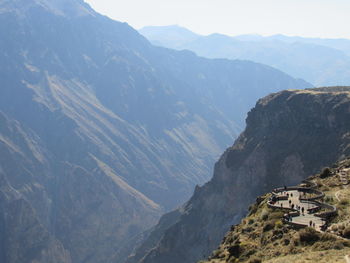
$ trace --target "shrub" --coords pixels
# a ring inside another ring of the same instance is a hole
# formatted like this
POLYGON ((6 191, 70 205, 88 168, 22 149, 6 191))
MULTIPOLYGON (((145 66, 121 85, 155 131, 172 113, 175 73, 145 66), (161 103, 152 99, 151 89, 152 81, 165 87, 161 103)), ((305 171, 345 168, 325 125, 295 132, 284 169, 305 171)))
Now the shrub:
POLYGON ((237 242, 236 244, 230 247, 229 247, 228 251, 231 257, 233 257, 238 258, 240 254, 240 246, 237 242))
POLYGON ((254 218, 253 220, 252 218, 248 220, 248 224, 250 225, 254 223, 254 218))
POLYGON ((266 232, 270 230, 274 229, 275 223, 274 221, 268 221, 264 226, 263 228, 263 232, 266 232))
POLYGON ((341 205, 348 205, 349 203, 350 202, 346 199, 341 199, 340 202, 341 205))
POLYGON ((249 233, 255 230, 254 229, 253 227, 248 227, 250 226, 247 227, 243 229, 242 230, 243 233, 249 233))
POLYGON ((329 203, 333 203, 334 201, 333 197, 332 196, 328 196, 328 194, 325 198, 325 202, 329 203))
POLYGON ((301 243, 307 244, 311 244, 319 240, 320 238, 320 237, 316 230, 308 227, 309 228, 304 229, 299 232, 299 239, 301 243))
POLYGON ((265 221, 268 219, 268 211, 267 210, 263 210, 261 214, 261 219, 265 221))
POLYGON ((350 239, 350 227, 349 226, 345 228, 342 232, 342 236, 346 238, 350 239))
POLYGON ((329 168, 327 167, 323 169, 320 175, 320 178, 325 178, 330 176, 331 174, 331 172, 329 168))
POLYGON ((254 239, 258 238, 260 236, 260 232, 254 231, 256 232, 253 232, 249 234, 249 238, 254 239))
POLYGON ((283 240, 284 245, 286 246, 290 244, 290 240, 286 238, 286 239, 283 240))

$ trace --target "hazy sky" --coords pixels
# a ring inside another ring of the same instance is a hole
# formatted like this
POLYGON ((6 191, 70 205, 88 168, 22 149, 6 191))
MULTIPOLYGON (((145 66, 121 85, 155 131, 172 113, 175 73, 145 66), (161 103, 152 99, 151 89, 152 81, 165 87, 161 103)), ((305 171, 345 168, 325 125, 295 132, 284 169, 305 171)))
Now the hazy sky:
POLYGON ((200 34, 220 33, 231 35, 254 33, 265 35, 280 34, 306 36, 313 37, 350 38, 350 0, 96 0, 86 0, 97 11, 119 21, 127 22, 136 29, 150 25, 170 25, 177 24, 188 28, 200 34))

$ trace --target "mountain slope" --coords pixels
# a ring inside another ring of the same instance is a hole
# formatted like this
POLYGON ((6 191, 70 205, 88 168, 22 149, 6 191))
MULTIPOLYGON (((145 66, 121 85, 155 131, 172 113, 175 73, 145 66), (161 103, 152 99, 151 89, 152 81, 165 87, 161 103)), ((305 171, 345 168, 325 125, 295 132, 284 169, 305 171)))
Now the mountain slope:
POLYGON ((12 122, 6 118, 3 114, 0 114, 0 159, 1 163, 0 172, 0 230, 1 234, 0 249, 0 256, 1 262, 57 262, 71 263, 71 258, 69 252, 65 250, 61 242, 56 239, 47 229, 44 224, 48 221, 40 217, 45 207, 44 200, 40 195, 44 194, 39 184, 34 185, 29 183, 31 177, 36 176, 37 182, 45 179, 43 175, 39 174, 40 170, 45 170, 45 159, 41 150, 34 142, 35 141, 31 134, 26 134, 17 122, 12 122), (36 175, 24 167, 36 167, 36 175), (36 210, 32 207, 31 203, 35 203, 36 210))
POLYGON ((207 36, 195 35, 189 38, 189 33, 184 28, 172 26, 170 27, 149 27, 140 30, 140 33, 147 37, 154 44, 170 48, 174 48, 179 50, 188 49, 203 57, 212 58, 245 59, 272 66, 289 74, 295 77, 305 79, 316 86, 345 85, 349 85, 350 81, 349 74, 350 59, 349 52, 350 40, 342 39, 320 39, 296 37, 289 37, 281 35, 266 37, 251 35, 247 35, 232 37, 219 34, 212 34, 207 36))
MULTIPOLYGON (((334 164, 331 168, 324 168, 321 173, 309 177, 308 181, 313 183, 318 191, 322 192, 325 196, 325 201, 337 208, 337 213, 327 220, 327 229, 323 232, 317 232, 314 228, 293 226, 294 219, 288 223, 283 220, 283 216, 288 210, 268 207, 268 203, 271 198, 272 194, 268 193, 263 196, 258 197, 256 203, 250 206, 249 215, 243 219, 238 225, 232 226, 230 231, 226 235, 220 246, 210 257, 209 261, 201 261, 202 263, 207 262, 217 263, 222 262, 266 262, 270 263, 285 262, 335 262, 344 263, 346 255, 350 254, 350 234, 349 213, 350 209, 348 199, 350 192, 347 184, 344 186, 341 180, 342 174, 346 174, 349 179, 350 158, 334 164)), ((302 183, 299 187, 303 187, 302 183)))
MULTIPOLYGON (((174 208, 189 197, 195 185, 203 183, 209 178, 211 167, 218 155, 240 131, 246 112, 258 97, 285 87, 296 88, 310 87, 309 83, 294 79, 279 71, 256 63, 199 58, 190 52, 178 52, 152 46, 147 40, 126 24, 113 21, 96 13, 84 1, 74 0, 0 0, 0 65, 1 93, 0 99, 2 156, 0 167, 9 185, 27 201, 28 208, 25 216, 40 224, 43 233, 52 239, 58 253, 68 261, 68 253, 72 262, 110 262, 112 258, 127 241, 155 224, 161 213, 174 208)), ((118 257, 119 263, 128 253, 124 251, 118 257)), ((7 213, 8 206, 4 206, 3 215, 7 213)), ((47 259, 37 259, 42 263, 47 259)), ((33 237, 28 233, 29 241, 33 237)))
POLYGON ((293 185, 327 165, 331 165, 335 161, 348 155, 350 150, 350 117, 350 88, 338 88, 315 89, 300 91, 284 91, 270 95, 258 101, 254 109, 249 112, 247 120, 247 127, 232 147, 225 151, 215 166, 213 179, 202 187, 197 188, 191 199, 180 209, 175 213, 167 215, 161 222, 168 222, 165 226, 161 224, 155 227, 153 231, 128 262, 158 263, 163 262, 195 262, 209 255, 218 245, 225 233, 231 225, 237 223, 246 213, 248 206, 258 196, 282 185, 293 185))

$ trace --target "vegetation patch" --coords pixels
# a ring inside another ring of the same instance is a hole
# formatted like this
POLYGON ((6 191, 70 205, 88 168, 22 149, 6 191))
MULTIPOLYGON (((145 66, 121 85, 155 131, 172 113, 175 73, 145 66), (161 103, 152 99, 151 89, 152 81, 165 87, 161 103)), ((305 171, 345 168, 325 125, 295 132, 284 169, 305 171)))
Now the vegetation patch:
POLYGON ((324 168, 320 174, 308 178, 317 185, 316 189, 325 193, 323 202, 337 206, 338 210, 338 214, 330 220, 330 225, 326 232, 319 232, 312 228, 295 229, 281 221, 285 212, 278 209, 272 209, 268 207, 267 203, 272 194, 267 194, 258 198, 255 204, 250 206, 248 216, 242 220, 240 224, 233 226, 218 249, 212 255, 206 263, 236 263, 240 262, 249 263, 256 263, 260 262, 273 263, 302 263, 310 262, 327 263, 331 262, 333 263, 344 262, 344 255, 350 254, 350 204, 348 200, 350 199, 350 189, 344 188, 340 181, 336 171, 348 164, 350 168, 350 159, 338 164, 331 168, 324 168))

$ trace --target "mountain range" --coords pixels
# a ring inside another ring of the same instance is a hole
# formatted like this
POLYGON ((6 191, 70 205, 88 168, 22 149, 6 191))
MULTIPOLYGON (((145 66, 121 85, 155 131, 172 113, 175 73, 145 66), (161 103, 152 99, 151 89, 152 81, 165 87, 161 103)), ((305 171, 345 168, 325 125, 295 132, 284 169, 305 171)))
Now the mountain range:
POLYGON ((298 37, 292 37, 281 35, 276 35, 265 37, 258 35, 241 35, 233 37, 221 34, 213 34, 206 36, 196 34, 185 28, 176 25, 172 26, 152 26, 143 28, 138 31, 156 45, 179 50, 190 50, 201 56, 209 58, 223 58, 249 60, 269 65, 283 71, 292 76, 304 79, 316 86, 350 85, 350 40, 346 39, 329 39, 298 37))
POLYGON ((75 262, 122 262, 132 248, 130 242, 145 230, 155 225, 161 214, 177 207, 190 197, 196 185, 204 184, 210 177, 213 164, 224 149, 229 146, 243 128, 246 114, 258 98, 283 89, 305 89, 313 85, 268 66, 248 61, 202 58, 189 51, 177 51, 154 46, 129 25, 112 20, 97 13, 82 0, 0 0, 0 78, 1 82, 0 119, 0 256, 1 262, 75 262))

